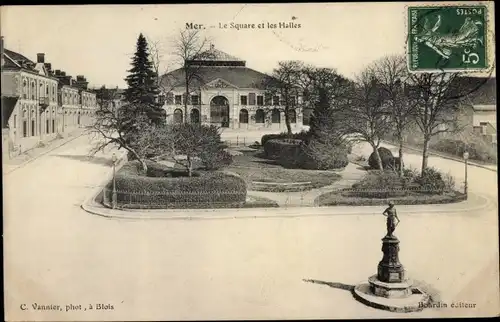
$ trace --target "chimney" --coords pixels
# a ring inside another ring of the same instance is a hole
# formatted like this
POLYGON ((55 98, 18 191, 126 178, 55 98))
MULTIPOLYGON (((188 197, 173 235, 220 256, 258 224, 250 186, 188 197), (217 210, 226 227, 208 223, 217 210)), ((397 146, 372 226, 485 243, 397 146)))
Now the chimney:
POLYGON ((60 75, 62 76, 66 76, 66 73, 63 71, 61 71, 60 75))
POLYGON ((51 63, 45 63, 45 65, 44 63, 45 67, 50 75, 54 74, 52 72, 51 66, 51 63))
POLYGON ((55 74, 56 76, 60 76, 61 74, 60 75, 61 72, 58 68, 56 71, 55 69, 55 74))
POLYGON ((43 53, 37 53, 37 63, 45 63, 45 54, 43 53))

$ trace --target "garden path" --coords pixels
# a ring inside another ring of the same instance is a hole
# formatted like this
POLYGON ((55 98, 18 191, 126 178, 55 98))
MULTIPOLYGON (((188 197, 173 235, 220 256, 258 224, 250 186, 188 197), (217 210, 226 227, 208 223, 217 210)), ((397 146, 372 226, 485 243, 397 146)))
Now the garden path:
POLYGON ((271 199, 277 202, 280 207, 299 206, 317 206, 315 200, 322 194, 336 190, 349 187, 353 184, 361 179, 365 175, 366 171, 358 165, 350 163, 342 170, 334 172, 342 176, 342 178, 330 185, 305 191, 293 192, 273 192, 255 191, 249 190, 248 195, 263 197, 271 199))

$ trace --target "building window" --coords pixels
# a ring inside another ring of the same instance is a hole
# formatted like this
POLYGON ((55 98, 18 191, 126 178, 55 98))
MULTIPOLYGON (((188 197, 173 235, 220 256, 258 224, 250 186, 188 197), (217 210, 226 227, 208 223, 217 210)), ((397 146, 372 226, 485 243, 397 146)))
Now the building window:
POLYGON ((23 98, 26 99, 27 99, 28 93, 28 89, 27 82, 24 78, 23 83, 23 98))
POLYGON ((296 111, 292 109, 291 111, 290 109, 288 113, 289 117, 290 123, 296 123, 296 111))
POLYGON ((180 95, 175 95, 175 105, 181 105, 182 103, 182 96, 180 95))
POLYGON ((55 133, 55 121, 56 120, 52 119, 52 133, 55 133))
POLYGON ((264 104, 264 97, 262 95, 258 95, 257 98, 257 105, 259 106, 263 106, 264 104))
POLYGON ((46 88, 46 94, 48 98, 49 92, 49 86, 47 83, 46 88))
POLYGON ((241 109, 240 111, 239 118, 239 122, 242 123, 246 123, 244 124, 248 123, 248 111, 245 109, 241 109))
POLYGON ((190 115, 190 119, 191 123, 196 123, 194 124, 200 123, 200 113, 198 109, 194 108, 191 111, 190 115))
POLYGON ((23 120, 23 137, 27 137, 27 121, 25 120, 23 120))
POLYGON ((296 104, 296 96, 290 96, 290 102, 292 106, 295 106, 296 104))
POLYGON ((49 131, 49 120, 46 120, 46 132, 48 135, 49 131))
POLYGON ((240 97, 240 101, 241 105, 248 105, 248 97, 245 95, 241 95, 240 97))
POLYGON ((171 105, 174 104, 174 97, 173 93, 167 93, 166 97, 166 101, 167 105, 171 105))
POLYGON ((31 136, 35 136, 35 120, 32 120, 31 123, 31 136))
POLYGON ((173 119, 175 124, 181 124, 183 121, 183 113, 181 109, 176 109, 174 110, 173 119))
POLYGON ((280 105, 280 97, 278 96, 273 96, 273 105, 278 106, 280 105))
POLYGON ((33 81, 32 83, 31 96, 32 100, 35 100, 36 91, 35 84, 33 81))
POLYGON ((248 98, 249 96, 249 105, 255 105, 256 103, 256 94, 254 93, 249 93, 248 98))
POLYGON ((160 105, 164 105, 165 103, 165 96, 163 95, 159 95, 158 98, 158 102, 160 105))
POLYGON ((488 122, 480 122, 480 126, 487 126, 488 124, 488 122))
POLYGON ((277 109, 273 109, 272 112, 272 123, 280 123, 280 111, 277 109))
POLYGON ((194 105, 199 105, 199 96, 197 95, 191 95, 191 104, 194 105))
POLYGON ((264 123, 265 115, 263 110, 261 109, 257 109, 255 116, 256 123, 264 123))

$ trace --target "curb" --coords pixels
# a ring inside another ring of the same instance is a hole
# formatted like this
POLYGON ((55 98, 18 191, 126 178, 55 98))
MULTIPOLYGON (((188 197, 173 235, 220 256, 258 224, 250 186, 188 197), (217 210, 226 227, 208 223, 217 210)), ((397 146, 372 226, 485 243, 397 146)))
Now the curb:
MULTIPOLYGON (((149 220, 191 220, 230 219, 275 218, 317 217, 347 215, 378 215, 381 211, 381 206, 344 206, 269 208, 234 208, 212 209, 175 209, 149 210, 119 210, 107 208, 95 203, 94 199, 101 191, 103 185, 99 185, 81 206, 83 210, 94 215, 114 219, 149 220)), ((399 213, 409 215, 431 215, 437 213, 441 215, 446 214, 466 214, 478 216, 481 215, 481 211, 489 208, 492 204, 489 199, 476 195, 469 195, 475 199, 474 203, 480 205, 466 208, 460 208, 455 206, 463 203, 431 205, 417 205, 399 206, 399 213), (439 209, 452 204, 452 209, 439 209)), ((109 181, 108 175, 105 182, 109 181)))
MULTIPOLYGON (((459 162, 464 163, 464 160, 462 159, 457 158, 430 151, 429 150, 429 154, 435 156, 450 160, 459 162)), ((477 167, 485 169, 494 172, 498 172, 496 171, 498 170, 487 167, 487 166, 476 163, 469 160, 468 165, 477 167)), ((408 146, 404 146, 405 149, 421 152, 423 152, 423 150, 421 149, 408 146)), ((397 148, 397 146, 392 142, 384 140, 381 141, 384 143, 390 145, 397 148)))
MULTIPOLYGON (((18 165, 14 168, 7 172, 3 173, 3 175, 7 175, 25 166, 30 163, 47 154, 63 146, 68 143, 73 141, 81 137, 86 133, 82 131, 82 133, 64 142, 59 145, 55 146, 44 152, 40 154, 35 157, 28 160, 18 165)), ((25 153, 27 152, 26 150, 25 153)))

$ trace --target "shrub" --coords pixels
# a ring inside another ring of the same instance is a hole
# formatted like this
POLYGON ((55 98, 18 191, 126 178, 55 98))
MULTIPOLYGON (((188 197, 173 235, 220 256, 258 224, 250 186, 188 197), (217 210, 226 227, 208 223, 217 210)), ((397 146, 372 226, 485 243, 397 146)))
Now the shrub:
POLYGON ((326 143, 321 143, 314 140, 309 142, 309 144, 302 146, 302 162, 301 167, 305 169, 310 169, 323 170, 345 168, 348 164, 348 147, 340 145, 333 145, 326 143))
POLYGON ((389 171, 379 171, 367 173, 363 179, 352 186, 352 189, 349 189, 349 195, 365 198, 387 198, 403 196, 407 195, 408 192, 404 190, 404 180, 398 176, 396 172, 388 170, 389 171))
MULTIPOLYGON (((187 177, 187 172, 173 169, 160 164, 152 165, 153 163, 148 164, 148 172, 150 176, 142 176, 139 171, 140 167, 137 161, 127 163, 117 174, 115 181, 117 192, 117 200, 119 205, 128 208, 191 208, 238 207, 243 205, 246 198, 246 184, 243 178, 219 172, 212 172, 195 174, 191 177, 187 177)), ((111 194, 112 182, 107 185, 108 200, 111 200, 111 194)))
POLYGON ((266 156, 271 159, 278 159, 284 153, 289 155, 292 148, 291 146, 299 146, 302 142, 301 140, 289 139, 273 139, 265 141, 267 142, 264 145, 264 152, 266 156), (282 150, 288 148, 287 152, 282 150))
POLYGON ((464 151, 468 150, 470 159, 475 160, 486 162, 495 163, 497 162, 497 153, 496 148, 479 138, 475 138, 474 142, 468 143, 460 140, 450 139, 441 139, 438 141, 430 144, 430 148, 442 152, 448 153, 456 156, 462 159, 464 151))
POLYGON ((203 165, 204 165, 205 169, 210 170, 217 170, 223 167, 228 166, 233 163, 233 157, 228 151, 224 150, 218 150, 209 149, 201 152, 199 156, 203 165))
POLYGON ((266 157, 277 160, 277 163, 286 168, 297 168, 315 170, 323 170, 343 168, 348 165, 347 148, 343 146, 332 146, 315 141, 311 141, 307 145, 304 140, 292 139, 273 139, 267 141, 264 147, 266 157))
POLYGON ((442 194, 446 187, 446 185, 442 175, 437 169, 431 167, 427 167, 415 180, 415 184, 416 182, 419 186, 422 193, 433 194, 442 194))
POLYGON ((266 134, 261 137, 261 145, 264 146, 266 142, 272 139, 296 139, 305 141, 308 139, 309 135, 307 131, 302 130, 302 131, 298 133, 294 133, 290 135, 288 133, 284 132, 277 134, 266 134))
MULTIPOLYGON (((383 169, 388 169, 393 167, 394 161, 394 157, 392 153, 389 149, 383 147, 379 147, 378 150, 382 163, 383 169)), ((368 163, 371 169, 378 169, 376 158, 374 153, 373 151, 368 160, 368 163)))

